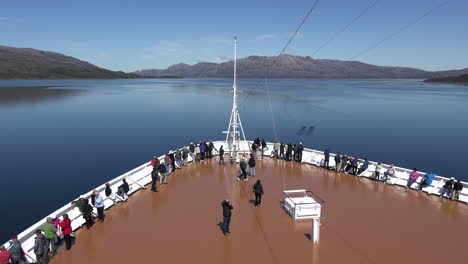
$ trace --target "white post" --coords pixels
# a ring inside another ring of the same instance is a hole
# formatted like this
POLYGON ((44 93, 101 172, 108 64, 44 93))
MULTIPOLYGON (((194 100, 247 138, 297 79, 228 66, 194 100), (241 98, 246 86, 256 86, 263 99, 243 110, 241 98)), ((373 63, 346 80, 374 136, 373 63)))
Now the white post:
POLYGON ((312 241, 314 244, 319 243, 320 235, 320 227, 321 223, 320 222, 320 218, 313 218, 312 235, 312 241))

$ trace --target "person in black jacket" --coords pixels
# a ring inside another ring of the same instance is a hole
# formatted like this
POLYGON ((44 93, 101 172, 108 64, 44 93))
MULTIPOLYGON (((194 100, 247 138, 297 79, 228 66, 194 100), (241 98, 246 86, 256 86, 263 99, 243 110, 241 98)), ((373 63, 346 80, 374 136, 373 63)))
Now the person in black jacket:
POLYGON ((257 180, 253 187, 253 191, 255 194, 255 207, 260 207, 261 202, 261 198, 264 192, 263 191, 263 187, 260 181, 261 180, 257 180))
POLYGON ((225 165, 224 160, 224 152, 225 152, 222 145, 221 146, 219 150, 219 164, 221 164, 225 165))
POLYGON ((83 211, 83 217, 85 220, 86 221, 85 224, 88 230, 94 223, 92 216, 93 207, 89 204, 88 199, 86 199, 84 200, 83 211))
POLYGON ((302 155, 304 147, 303 146, 301 141, 297 147, 296 161, 298 162, 302 162, 302 155))
POLYGON ((250 176, 255 177, 256 172, 255 169, 256 162, 254 156, 255 155, 251 155, 249 160, 248 162, 249 168, 249 172, 250 176))
POLYGON ((442 194, 441 192, 440 197, 444 197, 444 194, 447 194, 447 198, 451 198, 453 190, 453 186, 455 178, 451 177, 450 180, 446 181, 442 188, 442 194))
POLYGON ((285 152, 284 154, 285 147, 284 143, 281 143, 280 146, 280 159, 284 159, 285 157, 285 152))
POLYGON ((151 173, 152 183, 151 187, 151 191, 156 192, 158 192, 157 189, 156 183, 158 179, 159 165, 158 167, 154 166, 152 171, 151 173))
POLYGON ((233 207, 230 203, 229 200, 225 200, 221 203, 223 210, 223 223, 222 228, 224 233, 230 233, 230 229, 229 229, 233 207))
POLYGON ((463 183, 462 185, 461 180, 456 180, 458 181, 454 183, 452 196, 452 200, 457 200, 459 199, 459 195, 461 192, 463 188, 463 183))

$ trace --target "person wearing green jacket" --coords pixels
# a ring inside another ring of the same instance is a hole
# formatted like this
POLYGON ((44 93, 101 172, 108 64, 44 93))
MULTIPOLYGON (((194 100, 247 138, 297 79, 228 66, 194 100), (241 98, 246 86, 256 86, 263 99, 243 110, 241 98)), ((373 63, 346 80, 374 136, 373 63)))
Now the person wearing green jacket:
POLYGON ((380 180, 380 173, 383 168, 382 164, 380 163, 382 162, 378 162, 377 166, 376 164, 375 175, 375 180, 378 181, 380 180))
POLYGON ((82 214, 83 212, 83 211, 85 203, 84 201, 85 199, 83 195, 81 195, 79 199, 75 201, 71 202, 71 204, 76 206, 79 209, 82 214))
POLYGON ((42 227, 46 241, 45 247, 47 250, 45 253, 47 256, 49 248, 52 251, 50 251, 54 256, 56 253, 56 248, 55 237, 57 232, 57 228, 53 225, 51 217, 48 217, 45 224, 42 227))

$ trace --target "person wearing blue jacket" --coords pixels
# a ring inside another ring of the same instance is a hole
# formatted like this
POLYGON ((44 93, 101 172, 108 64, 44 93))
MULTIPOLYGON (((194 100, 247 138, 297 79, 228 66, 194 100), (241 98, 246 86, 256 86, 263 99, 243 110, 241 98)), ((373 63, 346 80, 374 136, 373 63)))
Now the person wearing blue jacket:
POLYGON ((167 184, 167 174, 166 165, 165 167, 162 163, 159 167, 160 180, 160 184, 167 184))
POLYGON ((430 171, 423 177, 423 178, 419 186, 419 191, 422 191, 422 188, 427 186, 431 185, 436 175, 430 171))
POLYGON ((365 157, 363 165, 359 168, 358 175, 359 175, 364 172, 364 171, 368 169, 369 163, 368 159, 366 158, 365 157))

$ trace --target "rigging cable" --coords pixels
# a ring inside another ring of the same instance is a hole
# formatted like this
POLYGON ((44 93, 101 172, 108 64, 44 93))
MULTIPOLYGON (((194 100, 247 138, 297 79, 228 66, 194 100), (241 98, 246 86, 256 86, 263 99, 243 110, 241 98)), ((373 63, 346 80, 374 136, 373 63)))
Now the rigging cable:
POLYGON ((375 0, 368 6, 356 17, 353 20, 338 31, 336 32, 324 43, 312 53, 312 57, 313 57, 322 49, 330 43, 337 37, 343 33, 345 31, 358 20, 363 16, 377 4, 380 0, 375 0))
POLYGON ((293 40, 299 32, 299 31, 305 23, 311 14, 316 8, 320 0, 316 0, 313 5, 309 10, 306 15, 302 20, 286 44, 281 51, 276 57, 272 65, 269 66, 266 71, 264 80, 265 82, 265 87, 267 91, 268 97, 269 107, 271 114, 273 128, 274 132, 275 140, 276 142, 278 140, 276 128, 276 124, 272 107, 270 89, 269 91, 268 82, 268 77, 270 70, 270 69, 274 67, 278 61, 280 56, 283 55, 286 50, 292 42, 293 40))
POLYGON ((400 28, 400 29, 390 34, 378 42, 370 46, 366 49, 354 56, 349 59, 351 61, 376 48, 381 44, 386 41, 410 27, 416 24, 436 10, 447 4, 449 1, 447 0, 435 6, 425 13, 413 21, 400 28))

